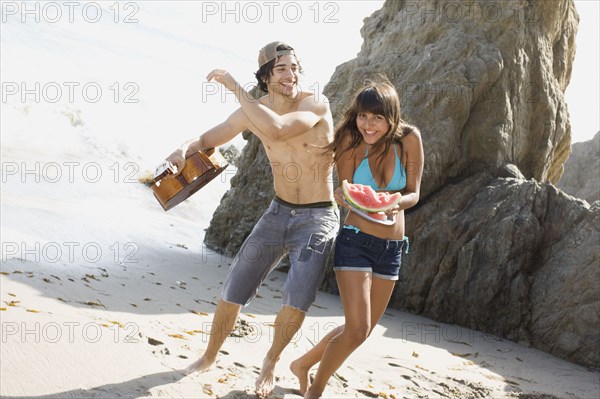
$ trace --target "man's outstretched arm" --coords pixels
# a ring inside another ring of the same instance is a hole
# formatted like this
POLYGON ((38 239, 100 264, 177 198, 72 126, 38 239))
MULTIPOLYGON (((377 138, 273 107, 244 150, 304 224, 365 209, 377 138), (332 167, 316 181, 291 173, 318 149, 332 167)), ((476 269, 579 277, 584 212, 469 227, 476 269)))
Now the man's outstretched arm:
POLYGON ((187 141, 183 144, 166 159, 176 165, 178 172, 182 170, 185 163, 185 158, 192 153, 209 148, 220 146, 228 142, 244 130, 248 128, 247 118, 241 108, 235 111, 223 122, 219 124, 200 135, 199 139, 192 139, 187 141))
POLYGON ((264 105, 258 100, 253 98, 226 70, 212 70, 207 77, 209 81, 213 79, 222 84, 236 95, 240 103, 242 109, 250 122, 257 127, 260 132, 266 135, 273 140, 282 140, 291 138, 301 134, 313 127, 322 119, 326 116, 329 111, 329 106, 325 99, 312 96, 306 98, 301 101, 296 111, 280 115, 275 112, 264 105))

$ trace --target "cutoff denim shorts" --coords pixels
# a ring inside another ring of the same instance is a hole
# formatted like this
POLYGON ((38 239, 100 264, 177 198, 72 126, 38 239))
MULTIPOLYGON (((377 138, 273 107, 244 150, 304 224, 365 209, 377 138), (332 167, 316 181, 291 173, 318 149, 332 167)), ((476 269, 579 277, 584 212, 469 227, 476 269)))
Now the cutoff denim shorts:
POLYGON ((283 304, 306 312, 316 298, 316 291, 324 276, 327 259, 339 227, 339 212, 336 206, 314 208, 289 206, 273 200, 243 244, 233 261, 224 285, 222 297, 225 301, 245 306, 255 297, 261 284, 268 274, 274 269, 284 256, 288 253, 291 265, 284 285, 283 304))
POLYGON ((401 263, 402 251, 406 244, 408 239, 400 240, 389 240, 376 237, 360 231, 355 231, 351 228, 341 228, 336 239, 334 265, 334 270, 341 271, 347 270, 352 271, 359 271, 372 272, 373 276, 378 278, 390 280, 398 280, 401 263))

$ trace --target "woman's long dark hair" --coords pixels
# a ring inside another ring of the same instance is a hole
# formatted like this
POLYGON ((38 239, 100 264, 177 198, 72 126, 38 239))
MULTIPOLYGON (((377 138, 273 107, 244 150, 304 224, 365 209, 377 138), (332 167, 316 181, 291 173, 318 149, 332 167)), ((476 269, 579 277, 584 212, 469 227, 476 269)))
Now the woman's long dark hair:
POLYGON ((372 152, 378 155, 378 166, 382 163, 385 155, 393 143, 399 143, 402 149, 401 138, 413 131, 413 127, 402 120, 400 113, 400 102, 398 94, 394 87, 388 80, 377 82, 369 82, 357 92, 353 104, 347 111, 336 129, 332 145, 334 152, 334 161, 338 160, 344 152, 356 149, 363 141, 362 135, 359 131, 356 123, 357 115, 364 112, 379 115, 383 115, 390 127, 387 133, 373 145, 372 152), (347 135, 350 135, 350 145, 343 145, 347 135))

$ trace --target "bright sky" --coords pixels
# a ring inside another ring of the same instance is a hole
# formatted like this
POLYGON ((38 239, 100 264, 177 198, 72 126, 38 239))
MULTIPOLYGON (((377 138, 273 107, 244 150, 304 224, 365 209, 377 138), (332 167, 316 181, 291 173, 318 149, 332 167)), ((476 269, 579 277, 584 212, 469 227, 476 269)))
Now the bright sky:
MULTIPOLYGON (((140 1, 122 2, 97 0, 91 4, 101 4, 103 11, 101 23, 90 23, 81 19, 86 2, 36 2, 2 1, 2 10, 5 14, 15 7, 56 4, 63 14, 60 23, 34 23, 32 15, 28 15, 27 23, 23 24, 15 17, 7 23, 2 22, 2 78, 67 81, 75 79, 102 79, 123 82, 133 80, 139 83, 139 94, 166 102, 156 106, 172 117, 167 123, 198 126, 198 113, 192 114, 189 109, 198 109, 197 99, 205 75, 214 67, 229 69, 240 82, 251 83, 255 81, 252 73, 255 69, 258 47, 275 39, 293 44, 305 67, 305 84, 312 90, 321 90, 338 65, 355 57, 362 45, 360 31, 364 18, 381 8, 383 0, 357 1, 195 1, 140 1), (75 23, 68 23, 68 4, 77 4, 74 9, 75 23), (140 21, 129 24, 127 19, 140 21), (319 86, 312 86, 312 82, 318 82, 319 86)), ((566 93, 570 115, 574 142, 589 140, 600 128, 599 111, 600 107, 599 2, 595 0, 575 0, 580 17, 576 56, 571 81, 566 93)), ((219 121, 235 107, 229 95, 222 106, 215 107, 215 101, 207 101, 213 108, 202 116, 202 128, 219 121)), ((46 16, 52 18, 56 13, 56 8, 47 7, 46 16)), ((89 7, 87 15, 93 18, 95 7, 89 7)))
MULTIPOLYGON (((208 23, 222 22, 218 19, 223 18, 234 34, 214 36, 215 45, 223 49, 235 51, 237 55, 252 62, 256 59, 256 43, 268 43, 275 36, 293 45, 302 59, 309 81, 326 82, 334 71, 336 66, 355 57, 363 43, 360 34, 363 19, 382 7, 384 0, 373 0, 369 1, 352 1, 290 2, 300 6, 286 6, 284 2, 272 2, 277 5, 270 8, 265 6, 269 2, 248 2, 260 6, 240 6, 238 13, 242 18, 236 23, 234 8, 221 8, 217 2, 210 2, 201 10, 208 23), (265 25, 272 16, 273 23, 265 25), (241 38, 239 32, 247 32, 241 38), (247 23, 255 19, 257 23, 247 23)), ((599 40, 600 0, 575 0, 576 7, 580 17, 579 28, 576 39, 577 51, 570 83, 566 93, 570 116, 573 142, 589 140, 600 128, 600 90, 599 73, 600 69, 599 40)), ((248 70, 240 70, 240 80, 252 82, 255 78, 250 74, 243 75, 248 70)))
MULTIPOLYGON (((336 1, 286 2, 271 2, 274 6, 268 7, 269 2, 256 1, 241 5, 237 9, 232 5, 223 7, 221 2, 207 2, 200 11, 207 24, 215 27, 214 46, 234 53, 251 64, 256 61, 257 43, 267 43, 276 37, 293 45, 303 62, 308 80, 322 83, 328 81, 336 66, 355 57, 363 43, 360 34, 363 19, 382 7, 384 0, 365 1, 336 1), (223 25, 230 29, 229 33, 223 32, 223 25)), ((566 93, 572 128, 573 142, 589 140, 600 128, 600 69, 599 40, 600 0, 575 0, 580 19, 579 28, 576 39, 577 51, 570 84, 566 93)), ((255 79, 248 71, 246 63, 240 63, 237 78, 242 81, 251 82, 255 79)), ((190 27, 198 25, 197 15, 190 15, 190 27)), ((170 3, 163 7, 171 7, 170 3)))
POLYGON ((576 54, 570 83, 566 91, 566 96, 569 108, 573 142, 585 141, 591 139, 600 129, 600 29, 599 25, 600 17, 600 2, 596 0, 576 0, 575 3, 580 19, 576 40, 576 54))

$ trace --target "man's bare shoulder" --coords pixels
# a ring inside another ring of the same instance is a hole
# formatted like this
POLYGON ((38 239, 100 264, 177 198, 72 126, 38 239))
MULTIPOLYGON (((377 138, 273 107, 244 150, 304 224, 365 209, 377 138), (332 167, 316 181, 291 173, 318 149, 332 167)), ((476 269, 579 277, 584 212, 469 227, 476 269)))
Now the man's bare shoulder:
POLYGON ((315 113, 319 115, 323 115, 330 114, 330 110, 328 98, 321 94, 316 94, 312 92, 300 92, 299 95, 301 94, 302 98, 299 105, 298 110, 303 111, 310 111, 315 113))
POLYGON ((320 103, 329 105, 329 101, 327 97, 321 93, 309 92, 301 91, 298 93, 298 97, 302 102, 310 100, 315 103, 320 103))

